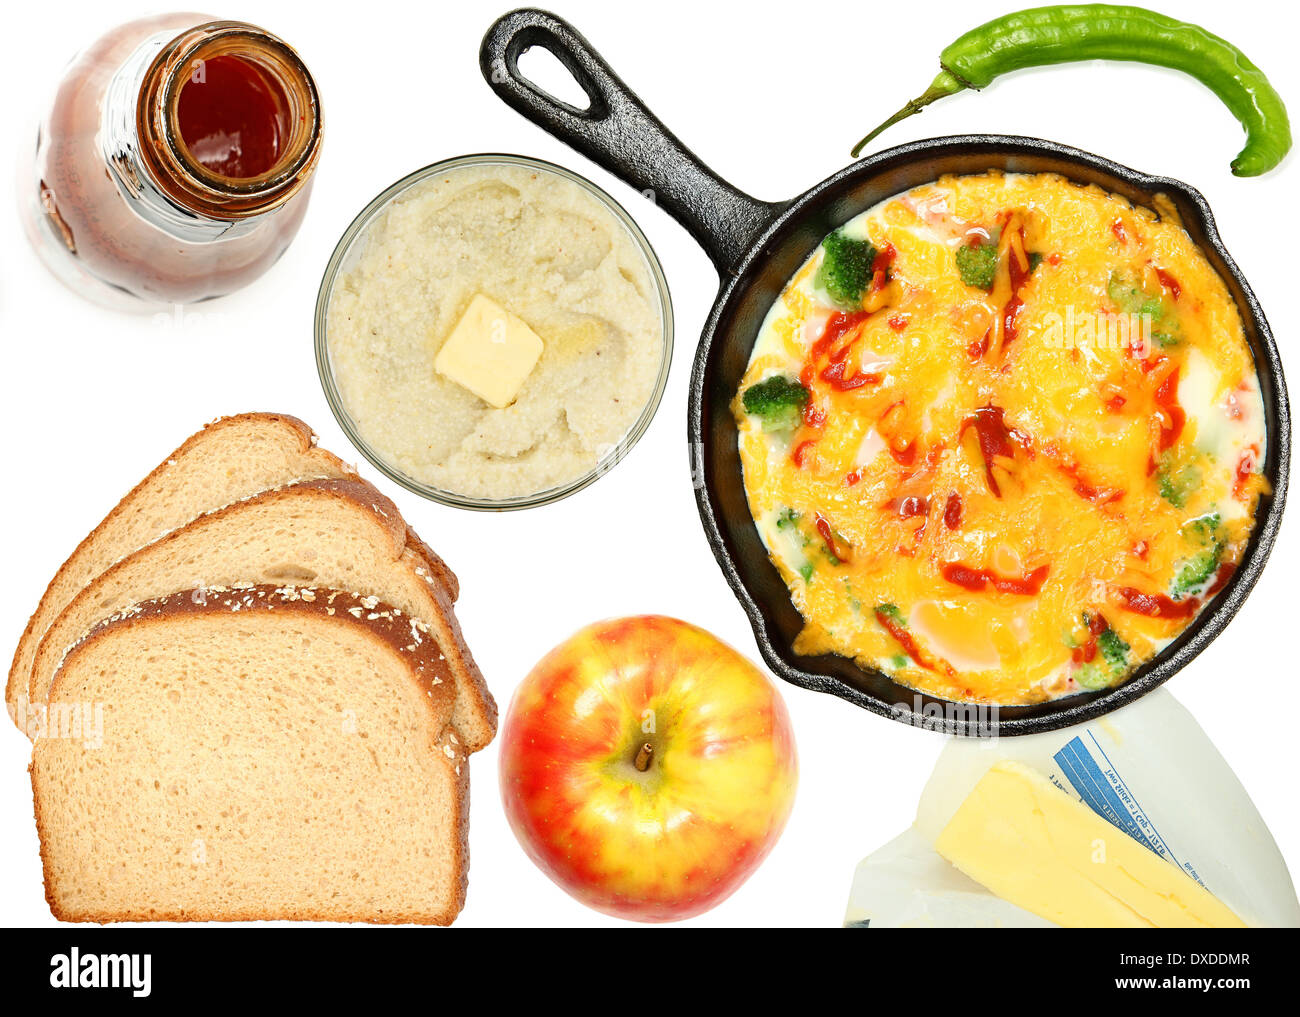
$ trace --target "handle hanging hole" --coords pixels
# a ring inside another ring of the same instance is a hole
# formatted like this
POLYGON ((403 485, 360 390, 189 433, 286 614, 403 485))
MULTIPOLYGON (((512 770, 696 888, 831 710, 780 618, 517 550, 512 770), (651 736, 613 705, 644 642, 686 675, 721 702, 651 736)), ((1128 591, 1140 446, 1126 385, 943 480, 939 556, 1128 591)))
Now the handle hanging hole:
POLYGON ((542 43, 523 50, 518 59, 519 77, 542 93, 549 99, 580 113, 590 113, 593 99, 558 57, 542 43))

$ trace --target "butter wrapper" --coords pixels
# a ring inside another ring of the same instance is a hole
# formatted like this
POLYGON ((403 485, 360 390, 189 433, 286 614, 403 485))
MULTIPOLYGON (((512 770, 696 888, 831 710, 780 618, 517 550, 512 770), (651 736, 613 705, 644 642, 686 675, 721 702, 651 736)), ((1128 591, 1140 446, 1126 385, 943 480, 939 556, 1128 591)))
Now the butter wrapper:
POLYGON ((947 743, 922 794, 913 826, 862 861, 855 873, 844 925, 854 927, 1055 927, 1053 923, 1001 899, 960 872, 932 849, 937 837, 983 775, 996 763, 1007 758, 1026 764, 1201 884, 1249 925, 1263 927, 1300 927, 1300 905, 1283 857, 1242 784, 1189 712, 1167 690, 1159 689, 1130 705, 1088 724, 1037 735, 995 739, 953 738, 947 743))

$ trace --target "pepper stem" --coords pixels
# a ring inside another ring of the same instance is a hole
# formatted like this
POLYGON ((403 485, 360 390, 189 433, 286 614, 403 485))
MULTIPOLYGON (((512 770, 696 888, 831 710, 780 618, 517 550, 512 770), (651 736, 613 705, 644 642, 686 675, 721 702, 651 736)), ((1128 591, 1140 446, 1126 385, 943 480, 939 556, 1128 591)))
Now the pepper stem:
POLYGON ((646 742, 640 747, 634 760, 634 765, 637 771, 644 773, 649 770, 654 754, 654 749, 652 743, 646 742))
POLYGON ((934 80, 924 94, 909 102, 895 114, 875 128, 857 143, 850 154, 856 159, 865 146, 888 127, 922 111, 926 106, 940 98, 955 94, 967 87, 955 76, 944 69, 934 80))

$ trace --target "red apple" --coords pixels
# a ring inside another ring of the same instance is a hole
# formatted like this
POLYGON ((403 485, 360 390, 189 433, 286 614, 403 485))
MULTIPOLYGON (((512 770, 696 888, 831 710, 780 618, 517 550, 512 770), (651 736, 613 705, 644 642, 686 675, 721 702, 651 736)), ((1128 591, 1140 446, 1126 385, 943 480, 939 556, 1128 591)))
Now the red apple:
POLYGON ((747 879, 772 849, 791 813, 797 780, 795 742, 786 708, 772 681, 740 654, 704 630, 670 617, 640 616, 592 624, 550 652, 527 677, 514 695, 503 728, 500 774, 502 794, 509 822, 528 855, 552 880, 584 904, 613 916, 645 922, 675 921, 700 914, 724 900, 747 879))

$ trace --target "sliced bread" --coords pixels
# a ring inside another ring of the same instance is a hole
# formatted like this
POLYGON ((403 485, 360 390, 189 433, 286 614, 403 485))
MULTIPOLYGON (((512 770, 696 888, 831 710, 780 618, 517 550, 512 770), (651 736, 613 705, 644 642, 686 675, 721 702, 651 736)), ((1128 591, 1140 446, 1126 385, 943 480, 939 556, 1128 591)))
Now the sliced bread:
POLYGON ((250 413, 216 420, 184 443, 138 484, 78 546, 52 579, 20 639, 9 672, 6 695, 11 714, 17 722, 16 703, 28 687, 35 652, 48 627, 85 584, 117 560, 212 509, 268 489, 305 480, 354 476, 354 471, 331 454, 316 447, 311 430, 301 420, 282 414, 250 413))
POLYGON ((452 721, 463 745, 472 752, 488 744, 495 733, 496 707, 461 633, 450 599, 455 580, 446 568, 406 525, 392 502, 364 480, 311 481, 265 492, 202 516, 122 559, 86 584, 51 624, 34 657, 29 692, 35 718, 48 698, 53 677, 67 651, 99 622, 135 603, 199 587, 227 587, 246 582, 285 585, 317 585, 349 590, 390 603, 429 626, 447 658, 457 692, 452 721))
POLYGON ((30 770, 48 901, 55 917, 67 921, 204 921, 289 920, 449 924, 463 906, 466 887, 468 765, 448 723, 452 707, 449 663, 422 625, 395 608, 358 595, 323 589, 253 586, 228 591, 189 591, 131 608, 96 628, 68 654, 51 689, 51 716, 74 720, 36 739, 30 770))

